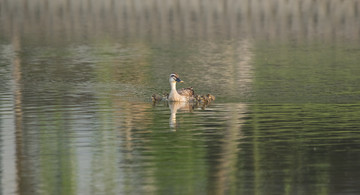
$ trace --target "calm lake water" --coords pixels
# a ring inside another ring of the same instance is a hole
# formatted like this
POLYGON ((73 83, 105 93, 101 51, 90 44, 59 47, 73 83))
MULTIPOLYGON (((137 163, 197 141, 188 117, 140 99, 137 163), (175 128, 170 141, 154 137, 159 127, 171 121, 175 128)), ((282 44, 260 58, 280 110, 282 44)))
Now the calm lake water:
POLYGON ((164 0, 134 1, 78 1, 2 0, 0 4, 1 27, 0 32, 0 194, 223 194, 360 194, 360 3, 356 1, 315 1, 311 0, 249 1, 168 1, 164 0), (150 95, 169 92, 168 76, 176 71, 184 81, 177 88, 192 86, 198 94, 212 93, 217 99, 209 105, 161 102, 153 105, 150 95))

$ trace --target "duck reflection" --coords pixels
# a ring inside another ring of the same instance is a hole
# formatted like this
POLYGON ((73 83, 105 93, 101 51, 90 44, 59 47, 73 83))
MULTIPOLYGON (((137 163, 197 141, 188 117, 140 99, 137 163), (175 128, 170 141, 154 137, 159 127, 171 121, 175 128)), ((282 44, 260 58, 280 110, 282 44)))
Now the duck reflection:
POLYGON ((176 115, 178 111, 188 112, 192 112, 193 110, 193 109, 192 105, 188 102, 168 102, 168 106, 169 106, 171 112, 169 120, 170 129, 175 130, 176 130, 177 124, 176 115))
POLYGON ((167 102, 168 105, 170 109, 171 115, 170 113, 169 123, 170 129, 176 131, 176 129, 178 125, 176 117, 177 112, 193 112, 194 110, 199 108, 203 110, 211 103, 209 102, 201 102, 203 103, 195 102, 167 102))

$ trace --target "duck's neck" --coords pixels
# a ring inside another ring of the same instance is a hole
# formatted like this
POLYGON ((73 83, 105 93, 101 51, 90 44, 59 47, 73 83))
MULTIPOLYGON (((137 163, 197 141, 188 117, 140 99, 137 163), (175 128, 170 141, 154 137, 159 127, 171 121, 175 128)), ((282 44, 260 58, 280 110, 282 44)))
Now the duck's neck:
POLYGON ((176 82, 172 82, 170 83, 171 87, 171 92, 169 93, 173 94, 177 94, 178 95, 176 88, 176 82))
POLYGON ((169 96, 169 100, 172 101, 181 101, 181 97, 178 93, 176 89, 176 82, 170 82, 171 88, 171 90, 169 96))

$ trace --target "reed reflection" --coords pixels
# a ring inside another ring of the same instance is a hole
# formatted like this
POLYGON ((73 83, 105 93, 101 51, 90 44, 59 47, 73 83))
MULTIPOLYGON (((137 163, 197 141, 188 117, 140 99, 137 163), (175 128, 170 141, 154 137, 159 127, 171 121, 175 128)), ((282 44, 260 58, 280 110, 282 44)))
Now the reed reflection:
MULTIPOLYGON (((24 182, 24 181, 20 179, 21 175, 24 170, 21 166, 22 161, 23 149, 23 125, 22 127, 23 115, 22 102, 23 98, 22 89, 22 61, 19 53, 21 52, 21 43, 19 34, 15 33, 12 39, 12 44, 14 53, 13 64, 12 62, 13 68, 13 75, 14 87, 13 92, 14 104, 14 121, 15 133, 14 131, 15 139, 15 153, 17 161, 12 163, 16 163, 16 170, 13 172, 17 172, 15 178, 20 181, 16 184, 16 191, 20 191, 22 187, 26 186, 27 187, 31 187, 24 182)), ((14 189, 5 186, 4 192, 9 192, 14 189)), ((16 180, 12 177, 13 181, 16 180)))

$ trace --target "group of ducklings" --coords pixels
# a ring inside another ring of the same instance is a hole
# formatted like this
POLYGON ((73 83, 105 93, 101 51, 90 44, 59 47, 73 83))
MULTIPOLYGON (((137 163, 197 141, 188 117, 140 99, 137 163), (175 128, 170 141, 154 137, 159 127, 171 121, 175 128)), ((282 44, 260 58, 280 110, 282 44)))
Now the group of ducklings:
POLYGON ((212 94, 208 94, 206 95, 195 95, 194 98, 197 102, 201 102, 210 103, 210 102, 215 100, 215 96, 211 95, 212 94))
MULTIPOLYGON (((204 103, 209 103, 215 100, 215 96, 210 94, 206 94, 208 95, 194 95, 193 100, 195 101, 193 102, 204 103)), ((167 93, 162 94, 164 95, 153 94, 152 97, 151 96, 153 102, 166 101, 168 101, 169 94, 167 93)))

